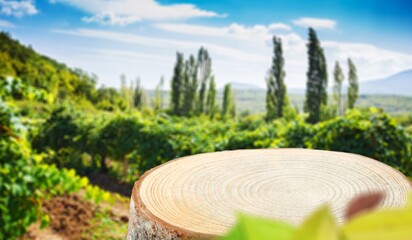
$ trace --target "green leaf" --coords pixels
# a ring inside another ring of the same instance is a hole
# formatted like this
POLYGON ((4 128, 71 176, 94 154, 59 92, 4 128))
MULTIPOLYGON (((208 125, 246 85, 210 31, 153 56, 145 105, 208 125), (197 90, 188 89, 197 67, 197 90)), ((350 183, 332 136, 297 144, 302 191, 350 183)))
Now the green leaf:
POLYGON ((337 228, 329 207, 326 205, 317 210, 311 215, 306 219, 296 232, 291 239, 292 240, 339 240, 339 232, 337 228))
POLYGON ((253 217, 240 214, 238 217, 238 221, 234 228, 232 229, 226 237, 222 238, 222 240, 284 240, 289 240, 295 230, 294 227, 288 224, 271 220, 264 219, 257 217, 253 217))
POLYGON ((395 210, 383 210, 372 213, 361 215, 346 224, 343 228, 343 232, 347 240, 385 240, 389 239, 404 240, 410 240, 412 235, 412 210, 410 207, 402 210, 397 209, 395 210))
POLYGON ((45 228, 49 225, 50 221, 50 219, 48 215, 44 215, 41 220, 40 227, 40 229, 44 229, 45 228))

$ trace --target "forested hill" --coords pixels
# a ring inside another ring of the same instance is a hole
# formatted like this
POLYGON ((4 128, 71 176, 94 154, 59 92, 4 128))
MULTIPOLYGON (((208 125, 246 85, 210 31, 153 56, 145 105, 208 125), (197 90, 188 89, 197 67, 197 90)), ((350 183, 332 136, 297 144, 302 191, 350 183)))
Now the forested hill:
POLYGON ((95 90, 96 78, 79 69, 72 69, 63 64, 56 61, 48 57, 41 55, 33 50, 30 46, 24 46, 19 41, 15 40, 6 32, 0 32, 0 76, 10 76, 20 78, 25 84, 45 90, 52 95, 54 99, 81 98, 86 98, 91 100, 93 91, 95 90))

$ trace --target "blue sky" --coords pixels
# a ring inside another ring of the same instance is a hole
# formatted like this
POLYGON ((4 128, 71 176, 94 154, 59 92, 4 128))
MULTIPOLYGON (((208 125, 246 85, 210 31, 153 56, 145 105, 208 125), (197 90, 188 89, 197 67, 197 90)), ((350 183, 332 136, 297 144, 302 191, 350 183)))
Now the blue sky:
POLYGON ((305 87, 307 64, 306 49, 307 29, 310 25, 315 28, 325 50, 331 79, 334 62, 338 60, 346 71, 346 58, 351 57, 359 69, 360 81, 375 79, 387 76, 412 67, 412 2, 405 0, 384 1, 380 0, 343 0, 337 1, 315 0, 295 0, 249 1, 229 0, 223 1, 183 0, 24 0, 0 0, 0 29, 8 32, 23 43, 28 44, 41 53, 54 58, 72 67, 78 67, 98 75, 100 84, 119 87, 119 76, 124 73, 130 80, 139 77, 146 88, 153 88, 163 74, 169 80, 172 74, 176 51, 183 52, 187 57, 191 54, 195 54, 200 46, 205 46, 212 56, 214 73, 219 87, 228 82, 242 82, 264 86, 266 73, 271 64, 272 50, 271 36, 276 35, 282 38, 286 63, 286 83, 290 88, 305 87))

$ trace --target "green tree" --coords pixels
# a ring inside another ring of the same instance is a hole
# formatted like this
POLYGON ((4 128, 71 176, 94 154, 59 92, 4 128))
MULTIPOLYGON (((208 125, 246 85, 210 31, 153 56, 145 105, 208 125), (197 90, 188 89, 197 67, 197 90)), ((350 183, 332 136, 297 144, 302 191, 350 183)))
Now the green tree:
POLYGON ((286 86, 284 82, 285 75, 284 66, 284 62, 282 46, 281 39, 279 38, 273 37, 274 51, 274 56, 272 62, 272 66, 270 71, 270 75, 267 80, 267 94, 266 98, 267 120, 271 120, 277 118, 281 118, 283 115, 284 107, 286 103, 286 86))
POLYGON ((217 111, 216 98, 217 92, 216 88, 215 79, 213 75, 209 83, 209 87, 207 95, 206 106, 206 113, 212 118, 214 117, 217 111))
POLYGON ((141 85, 141 83, 140 78, 137 78, 136 81, 136 85, 134 90, 133 99, 133 103, 134 107, 140 110, 142 110, 145 104, 145 93, 143 88, 141 85))
POLYGON ((183 54, 178 52, 176 56, 177 57, 176 64, 175 64, 173 77, 171 83, 171 109, 172 113, 176 115, 180 115, 181 113, 183 93, 182 91, 182 87, 184 79, 184 59, 183 54))
POLYGON ((310 123, 315 123, 319 122, 321 113, 321 109, 322 105, 327 105, 327 68, 326 61, 323 50, 317 37, 315 30, 311 28, 309 28, 308 57, 309 64, 308 65, 307 79, 306 90, 306 97, 304 107, 305 112, 310 113, 306 121, 310 123))
POLYGON ((127 105, 127 108, 130 109, 134 107, 135 105, 135 101, 134 97, 135 91, 134 84, 132 81, 128 87, 128 82, 126 77, 123 73, 120 77, 121 84, 120 91, 121 96, 123 97, 127 105))
POLYGON ((266 118, 268 121, 276 118, 276 105, 277 105, 276 101, 277 101, 276 97, 274 93, 275 80, 273 75, 269 72, 269 73, 266 80, 267 85, 266 102, 266 118))
POLYGON ((342 84, 344 80, 344 75, 338 61, 335 62, 334 75, 334 79, 333 96, 337 106, 337 111, 339 115, 342 115, 343 113, 343 106, 344 104, 342 98, 342 84))
POLYGON ((236 108, 234 100, 234 96, 232 92, 231 85, 232 84, 226 84, 224 87, 224 91, 222 107, 222 117, 225 118, 229 117, 234 117, 236 113, 236 108))
POLYGON ((163 92, 164 80, 164 76, 162 76, 158 84, 155 89, 155 98, 153 103, 153 107, 156 112, 159 111, 161 111, 163 108, 163 92))
POLYGON ((183 115, 189 116, 193 112, 195 105, 195 101, 197 86, 197 80, 195 80, 197 77, 196 61, 192 54, 189 59, 185 63, 183 91, 184 92, 183 99, 183 104, 182 109, 183 115))
POLYGON ((197 64, 198 70, 198 75, 200 82, 200 88, 199 93, 198 104, 197 108, 199 113, 204 113, 205 111, 205 102, 207 87, 207 83, 211 75, 211 59, 207 50, 203 47, 202 46, 199 50, 198 55, 198 61, 197 59, 198 65, 197 64))
POLYGON ((349 109, 353 109, 355 106, 355 104, 359 96, 359 85, 357 71, 356 67, 350 58, 348 60, 348 66, 349 70, 348 77, 349 86, 347 91, 348 97, 348 107, 349 109))
POLYGON ((124 110, 127 108, 127 104, 126 100, 122 97, 118 90, 114 88, 109 88, 104 86, 98 89, 97 89, 95 94, 93 98, 93 102, 98 109, 106 110, 107 111, 124 110))
POLYGON ((126 177, 128 170, 129 172, 127 155, 136 149, 139 143, 139 135, 140 131, 143 126, 142 120, 133 116, 129 115, 127 116, 119 116, 112 119, 104 127, 101 131, 100 137, 105 140, 105 148, 107 148, 107 154, 114 159, 123 162, 123 167, 122 175, 126 177))

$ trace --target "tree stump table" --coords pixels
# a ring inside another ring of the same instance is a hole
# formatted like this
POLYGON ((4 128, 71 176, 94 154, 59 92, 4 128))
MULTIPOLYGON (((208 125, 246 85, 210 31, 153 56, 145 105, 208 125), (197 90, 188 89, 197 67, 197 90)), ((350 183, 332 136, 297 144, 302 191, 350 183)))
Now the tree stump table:
POLYGON ((292 224, 298 224, 309 214, 324 203, 328 203, 339 223, 343 220, 344 211, 349 201, 359 194, 371 191, 383 191, 386 197, 379 207, 396 207, 405 205, 411 186, 407 178, 398 171, 376 160, 353 154, 327 151, 298 149, 266 149, 262 150, 240 150, 201 154, 182 158, 170 161, 147 172, 134 184, 130 207, 130 219, 127 239, 173 239, 208 238, 224 235, 236 221, 235 216, 238 211, 288 222, 292 224))

